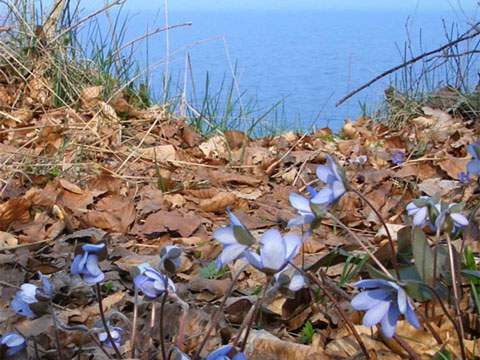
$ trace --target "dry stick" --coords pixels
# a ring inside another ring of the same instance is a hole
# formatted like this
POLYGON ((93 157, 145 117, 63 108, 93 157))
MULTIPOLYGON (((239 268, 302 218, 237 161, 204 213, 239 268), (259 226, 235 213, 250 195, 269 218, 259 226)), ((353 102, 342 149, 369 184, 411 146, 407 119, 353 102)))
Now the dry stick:
POLYGON ((427 57, 437 53, 445 50, 459 43, 473 38, 479 35, 480 31, 475 31, 472 35, 470 33, 474 28, 480 24, 480 23, 476 23, 471 29, 466 32, 461 36, 455 40, 448 43, 440 47, 430 51, 424 53, 390 69, 385 71, 371 80, 359 87, 355 89, 337 101, 336 105, 337 107, 341 105, 346 101, 358 93, 367 88, 376 82, 389 75, 405 67, 413 64, 427 57))
POLYGON ((394 269, 397 277, 399 281, 401 280, 400 275, 396 254, 394 243, 390 232, 382 216, 379 212, 367 198, 360 192, 353 187, 349 187, 348 190, 354 193, 362 199, 373 211, 381 222, 386 232, 390 246, 392 255, 391 258, 394 269))
POLYGON ((210 334, 218 322, 220 317, 221 312, 223 309, 227 300, 231 293, 239 277, 244 271, 248 264, 246 264, 238 271, 232 279, 231 283, 224 296, 220 305, 216 310, 211 318, 209 325, 205 334, 205 336, 192 359, 195 360, 199 359, 201 352, 209 338, 210 334))
POLYGON ((378 259, 368 248, 357 235, 346 226, 343 222, 339 220, 336 216, 329 212, 325 213, 342 228, 350 234, 358 243, 362 248, 372 259, 387 276, 387 277, 393 281, 396 281, 384 266, 378 259))
POLYGON ((462 359, 466 360, 465 346, 463 341, 464 335, 463 323, 462 318, 460 306, 460 300, 459 296, 456 276, 455 271, 455 265, 452 245, 450 236, 447 232, 446 238, 447 236, 447 241, 449 257, 451 276, 453 293, 454 297, 454 307, 457 319, 459 331, 460 332, 459 337, 460 346, 462 355, 462 359))
POLYGON ((165 291, 163 295, 162 300, 160 307, 159 331, 160 342, 160 346, 163 360, 167 360, 164 335, 164 311, 166 302, 168 295, 167 285, 167 280, 165 280, 165 291))
POLYGON ((345 322, 354 336, 362 351, 367 359, 370 360, 371 357, 364 343, 359 334, 356 330, 353 324, 342 309, 333 295, 323 285, 318 278, 309 272, 307 273, 299 268, 291 262, 289 263, 298 271, 302 273, 308 277, 312 281, 321 289, 333 304, 339 314, 345 322))
POLYGON ((138 289, 134 284, 134 300, 133 321, 132 325, 131 342, 131 358, 135 358, 135 346, 136 336, 138 317, 138 289))
MULTIPOLYGON (((253 313, 248 323, 248 324, 244 338, 240 347, 240 352, 244 352, 250 332, 253 326, 257 319, 260 312, 261 306, 265 297, 267 290, 272 278, 271 275, 267 275, 265 285, 260 296, 257 300, 254 307, 253 313)), ((241 334, 240 332, 239 337, 241 334)))
POLYGON ((106 320, 103 306, 103 302, 101 292, 100 284, 98 282, 95 287, 96 291, 97 298, 99 305, 99 311, 102 323, 105 329, 107 336, 107 338, 119 359, 123 358, 117 346, 112 337, 106 320))

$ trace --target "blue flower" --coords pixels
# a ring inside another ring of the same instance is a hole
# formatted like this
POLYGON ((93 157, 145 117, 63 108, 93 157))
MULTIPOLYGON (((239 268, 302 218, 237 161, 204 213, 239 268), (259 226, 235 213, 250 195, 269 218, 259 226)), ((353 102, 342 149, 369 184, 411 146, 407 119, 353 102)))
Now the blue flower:
POLYGON ((327 165, 319 165, 316 171, 317 176, 326 186, 313 196, 311 200, 311 203, 322 208, 326 209, 340 198, 346 191, 343 171, 330 156, 327 156, 327 165))
POLYGON ((268 229, 262 236, 260 240, 260 255, 252 251, 245 251, 245 257, 252 266, 261 271, 270 274, 274 274, 284 269, 293 258, 297 255, 302 243, 302 239, 298 234, 290 233, 284 236, 276 229, 268 229))
POLYGON ((296 292, 304 288, 305 284, 305 280, 303 275, 297 271, 293 270, 291 266, 287 266, 284 270, 274 275, 275 282, 274 286, 282 291, 291 292, 296 292))
POLYGON ((236 351, 232 345, 226 345, 210 353, 205 359, 206 360, 247 360, 246 356, 244 353, 236 352, 236 351))
POLYGON ((244 251, 246 250, 255 243, 255 239, 248 229, 240 221, 234 214, 229 211, 228 212, 231 224, 228 226, 220 228, 214 231, 213 238, 222 243, 224 247, 222 252, 217 259, 217 268, 220 268, 230 263, 243 256, 244 251))
POLYGON ((161 270, 171 274, 175 274, 179 268, 181 264, 181 255, 182 251, 180 247, 171 245, 163 247, 160 253, 160 268, 161 270))
POLYGON ((14 355, 26 348, 26 342, 25 338, 15 332, 11 332, 3 335, 0 339, 0 347, 4 348, 6 349, 5 354, 9 357, 14 355))
POLYGON ((451 232, 454 233, 458 230, 464 227, 468 226, 469 222, 465 215, 462 214, 461 211, 464 207, 460 204, 454 203, 450 204, 442 203, 435 204, 436 216, 432 229, 435 230, 439 228, 442 230, 445 228, 451 229, 451 232))
MULTIPOLYGON (((289 200, 292 207, 296 209, 298 213, 298 216, 288 221, 288 227, 292 227, 305 225, 313 223, 317 217, 312 208, 312 204, 311 204, 310 200, 300 195, 292 192, 289 196, 289 200)), ((311 195, 312 193, 316 194, 316 191, 312 188, 309 189, 311 195)))
MULTIPOLYGON (((109 326, 110 335, 111 335, 113 342, 116 346, 118 348, 121 346, 122 342, 123 329, 119 327, 115 326, 109 326)), ((98 333, 98 338, 102 345, 104 345, 110 348, 113 348, 112 342, 108 340, 108 335, 106 331, 103 331, 98 333)))
POLYGON ((358 311, 366 311, 363 320, 363 325, 369 327, 373 326, 380 323, 382 332, 388 339, 395 335, 397 322, 402 313, 408 322, 413 326, 418 329, 420 326, 411 300, 402 288, 393 282, 385 280, 377 279, 375 280, 364 280, 357 282, 354 286, 361 289, 367 289, 366 291, 362 291, 352 299, 351 304, 354 309, 358 311))
POLYGON ((41 301, 46 301, 50 300, 53 296, 53 288, 50 282, 47 277, 40 273, 39 274, 40 278, 42 282, 41 288, 33 284, 27 283, 21 285, 20 289, 15 296, 11 302, 11 306, 14 311, 19 315, 31 318, 35 317, 36 315, 29 306, 37 303, 41 301))
POLYGON ((471 180, 469 174, 463 171, 459 173, 458 176, 459 181, 463 184, 468 184, 470 181, 471 180))
POLYGON ((471 177, 480 175, 480 142, 476 142, 478 143, 471 144, 467 146, 467 150, 468 152, 472 157, 472 158, 467 164, 467 172, 471 177))
POLYGON ((143 263, 145 264, 138 265, 137 269, 139 273, 134 279, 135 286, 143 293, 146 299, 150 300, 154 300, 164 294, 166 290, 169 292, 174 293, 176 290, 174 283, 166 276, 161 273, 155 269, 147 263, 143 263))
POLYGON ((413 201, 409 203, 406 207, 407 212, 409 216, 413 216, 413 225, 418 227, 422 227, 426 224, 429 219, 429 208, 432 203, 432 199, 427 196, 421 196, 420 198, 413 201))
POLYGON ((399 150, 396 150, 392 153, 391 160, 394 164, 399 165, 403 164, 405 160, 405 154, 404 152, 399 150))
POLYGON ((106 245, 102 243, 103 244, 85 244, 81 246, 81 252, 75 256, 73 261, 71 265, 71 273, 74 275, 80 275, 87 284, 92 285, 99 283, 104 280, 105 275, 100 268, 98 263, 100 254, 105 252, 106 248, 106 245))

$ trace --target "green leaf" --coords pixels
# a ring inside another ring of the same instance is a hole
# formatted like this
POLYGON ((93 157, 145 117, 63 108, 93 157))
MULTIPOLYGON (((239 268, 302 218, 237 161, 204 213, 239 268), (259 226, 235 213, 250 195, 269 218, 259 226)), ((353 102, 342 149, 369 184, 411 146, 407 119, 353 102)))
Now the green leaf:
POLYGON ((313 326, 310 321, 307 321, 302 329, 300 340, 303 344, 311 344, 313 337, 315 333, 313 326))
POLYGON ((198 270, 200 275, 201 276, 206 279, 215 279, 222 278, 226 273, 226 267, 220 268, 222 269, 217 269, 216 264, 215 262, 211 262, 205 267, 201 268, 198 270))
POLYGON ((404 260, 409 262, 412 257, 412 226, 405 226, 398 231, 397 236, 397 256, 399 260, 404 260))
POLYGON ((429 285, 432 286, 434 282, 433 271, 434 257, 433 252, 429 245, 423 232, 420 228, 415 228, 413 234, 412 245, 412 249, 413 255, 415 262, 415 266, 422 280, 429 285))

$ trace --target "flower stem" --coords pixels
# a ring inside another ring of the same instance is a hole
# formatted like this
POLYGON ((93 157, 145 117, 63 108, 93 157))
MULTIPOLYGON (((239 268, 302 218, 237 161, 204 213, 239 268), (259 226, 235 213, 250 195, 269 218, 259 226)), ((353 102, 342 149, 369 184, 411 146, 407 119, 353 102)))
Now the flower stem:
POLYGON ((156 306, 155 302, 152 302, 151 310, 150 325, 149 334, 149 338, 148 351, 150 352, 154 346, 153 339, 153 331, 155 323, 156 317, 156 306))
POLYGON ((208 340, 212 331, 216 326, 219 320, 220 320, 220 316, 228 298, 231 294, 237 281, 239 277, 244 271, 248 264, 246 264, 236 273, 232 279, 231 283, 224 296, 220 305, 216 310, 212 316, 206 331, 203 339, 194 356, 193 355, 193 360, 199 360, 201 352, 208 340))
POLYGON ((165 291, 163 295, 162 300, 160 307, 159 332, 160 342, 160 346, 163 360, 167 360, 164 335, 164 311, 166 302, 168 295, 167 284, 165 281, 165 291))
POLYGON ((122 356, 117 346, 112 337, 106 320, 103 306, 103 302, 101 292, 100 284, 98 282, 95 287, 96 291, 97 298, 99 306, 99 311, 102 323, 105 329, 107 336, 107 338, 119 359, 122 359, 122 356))
POLYGON ((58 324, 57 317, 55 311, 53 307, 53 301, 52 303, 51 299, 49 303, 52 315, 52 319, 54 327, 54 334, 57 351, 59 360, 63 360, 64 359, 63 352, 60 342, 58 324))
POLYGON ((262 304, 269 285, 271 281, 272 277, 268 274, 266 280, 264 287, 260 296, 255 303, 253 313, 249 321, 248 326, 247 326, 245 335, 240 347, 240 352, 243 352, 246 346, 250 331, 257 319, 260 312, 259 310, 260 310, 262 304))
POLYGON ((309 272, 307 273, 300 269, 294 264, 291 261, 290 263, 296 270, 300 272, 305 276, 306 276, 318 286, 322 290, 332 303, 339 314, 345 322, 355 338, 365 356, 367 360, 372 359, 364 343, 356 329, 354 325, 341 307, 336 299, 327 289, 320 281, 316 276, 309 272))
POLYGON ((354 238, 360 246, 370 257, 385 274, 387 278, 395 282, 396 282, 396 279, 393 279, 392 275, 390 273, 385 267, 378 259, 368 248, 358 236, 351 230, 340 220, 334 215, 332 213, 328 212, 327 211, 327 215, 334 221, 354 238))
POLYGON ((135 350, 136 334, 137 330, 138 314, 138 290, 136 286, 134 284, 134 303, 133 316, 133 320, 131 334, 131 358, 135 358, 135 350))
POLYGON ((397 259, 395 247, 391 234, 381 214, 365 196, 361 192, 350 186, 348 190, 354 193, 358 196, 370 207, 382 224, 386 232, 390 246, 392 255, 391 258, 392 264, 399 282, 400 280, 400 274, 397 259))
POLYGON ((452 286, 454 298, 454 307, 457 319, 458 326, 459 332, 459 339, 462 356, 462 359, 466 359, 465 348, 463 340, 464 334, 463 324, 460 306, 460 299, 458 289, 458 285, 456 277, 454 256, 453 251, 453 247, 450 236, 447 232, 447 241, 449 257, 452 286))
POLYGON ((416 360, 420 360, 421 359, 420 357, 410 345, 400 337, 397 335, 396 334, 393 338, 408 354, 410 359, 416 360))

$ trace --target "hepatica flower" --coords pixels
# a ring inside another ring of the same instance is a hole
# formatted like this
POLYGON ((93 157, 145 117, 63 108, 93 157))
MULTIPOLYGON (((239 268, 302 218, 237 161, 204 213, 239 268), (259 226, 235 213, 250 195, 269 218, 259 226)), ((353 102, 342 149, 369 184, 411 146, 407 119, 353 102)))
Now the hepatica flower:
POLYGON ((364 280, 357 282, 354 286, 363 290, 351 300, 351 304, 354 309, 358 311, 366 311, 363 320, 363 325, 369 327, 380 324, 382 332, 388 339, 395 335, 397 322, 399 319, 400 315, 404 315, 407 321, 413 326, 418 329, 420 326, 411 300, 402 288, 393 282, 379 279, 377 280, 364 280))
MULTIPOLYGON (((122 342, 123 329, 119 327, 115 326, 109 326, 110 335, 111 335, 113 342, 117 347, 118 348, 121 346, 122 342)), ((104 345, 110 348, 113 348, 112 342, 108 340, 108 335, 106 331, 103 331, 98 333, 98 338, 102 345, 104 345)))
POLYGON ((405 161, 405 154, 404 152, 399 150, 396 150, 392 153, 391 160, 395 165, 400 165, 404 163, 405 161))
POLYGON ((246 355, 242 352, 237 352, 235 348, 231 345, 226 345, 210 353, 205 359, 206 360, 247 360, 246 355))
POLYGON ((92 285, 99 283, 104 280, 105 275, 100 268, 98 263, 99 261, 99 257, 105 253, 106 249, 106 245, 102 243, 103 244, 83 244, 80 249, 80 253, 75 255, 74 259, 71 265, 71 273, 74 275, 80 275, 87 284, 92 285))
POLYGON ((277 229, 270 229, 263 234, 260 240, 260 255, 250 250, 244 252, 247 260, 251 265, 259 270, 268 274, 274 274, 284 269, 288 264, 297 254, 302 243, 302 239, 298 234, 290 233, 286 235, 282 235, 277 229))
POLYGON ((39 273, 42 285, 40 287, 33 284, 27 283, 21 285, 20 290, 16 294, 11 303, 11 308, 19 315, 27 317, 32 318, 36 316, 35 312, 31 308, 31 306, 37 303, 46 301, 50 300, 53 296, 53 288, 50 282, 47 277, 40 273, 39 273))
POLYGON ((317 167, 316 174, 317 176, 326 186, 313 196, 311 202, 315 205, 326 208, 338 200, 346 191, 345 178, 343 170, 338 165, 330 156, 327 156, 327 165, 321 165, 317 167))
POLYGON ((435 204, 436 216, 433 228, 434 230, 438 229, 442 230, 445 229, 449 230, 453 233, 461 229, 469 224, 469 222, 465 215, 462 214, 463 206, 464 205, 456 203, 448 204, 443 202, 435 204))
MULTIPOLYGON (((298 213, 298 216, 288 221, 288 227, 300 226, 303 225, 312 224, 316 220, 317 216, 314 211, 310 200, 306 198, 301 195, 294 193, 289 194, 289 200, 292 207, 296 209, 298 213)), ((307 187, 313 198, 317 193, 312 187, 307 187)))
POLYGON ((154 300, 161 296, 167 291, 172 293, 176 291, 175 286, 171 279, 166 276, 155 269, 147 263, 136 266, 139 273, 134 279, 134 283, 137 289, 139 289, 144 295, 146 299, 150 300, 154 300))
POLYGON ((426 224, 429 219, 429 208, 432 203, 432 199, 427 196, 421 196, 420 198, 413 201, 408 204, 406 208, 408 215, 413 217, 412 221, 414 226, 422 227, 426 224))
POLYGON ((471 144, 467 146, 467 150, 468 152, 472 157, 472 158, 467 164, 467 172, 471 177, 480 175, 480 142, 476 142, 478 143, 471 144))
POLYGON ((283 292, 296 292, 302 289, 305 285, 305 280, 303 275, 289 266, 284 270, 274 275, 275 282, 274 286, 278 289, 283 292))
POLYGON ((1 353, 4 351, 7 357, 13 356, 21 351, 26 348, 26 341, 24 337, 15 332, 9 332, 0 337, 0 346, 5 350, 1 351, 0 352, 1 353))
POLYGON ((470 181, 471 180, 469 174, 467 172, 463 172, 463 171, 459 173, 458 176, 459 181, 463 184, 468 184, 470 181))
POLYGON ((217 268, 220 268, 232 262, 242 256, 245 250, 246 250, 256 242, 254 237, 250 232, 232 212, 228 211, 231 225, 214 230, 213 238, 222 243, 224 247, 222 252, 217 259, 217 268))

